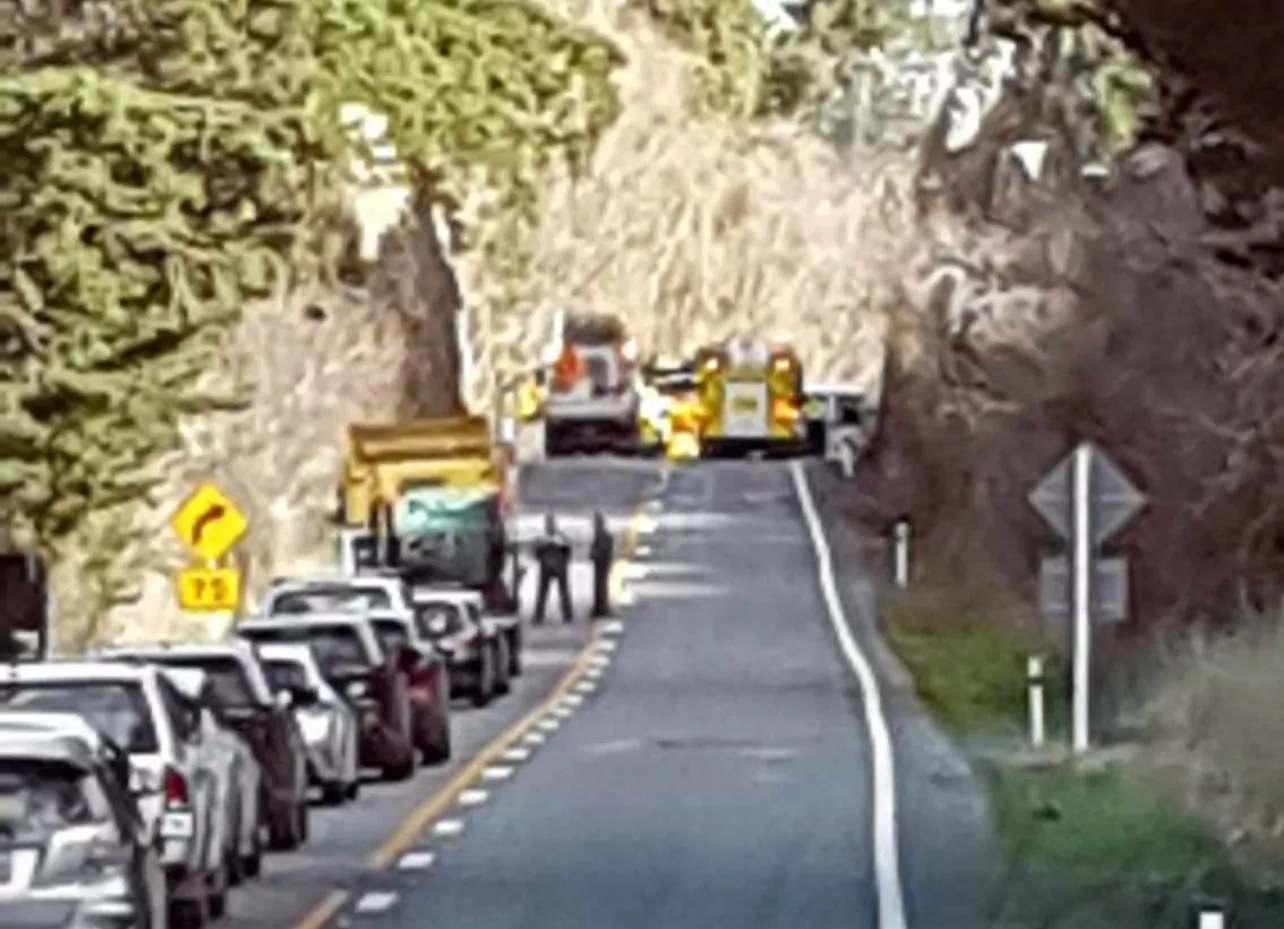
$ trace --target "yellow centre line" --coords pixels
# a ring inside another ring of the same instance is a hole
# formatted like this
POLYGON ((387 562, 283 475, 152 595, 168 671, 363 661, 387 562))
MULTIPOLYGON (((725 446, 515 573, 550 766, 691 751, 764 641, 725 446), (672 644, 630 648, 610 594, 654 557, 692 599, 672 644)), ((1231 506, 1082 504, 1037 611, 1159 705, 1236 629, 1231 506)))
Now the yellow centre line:
MULTIPOLYGON (((386 868, 419 838, 431 822, 449 807, 466 787, 480 776, 483 770, 505 752, 554 707, 581 678, 588 666, 599 637, 598 626, 592 625, 587 642, 582 647, 573 664, 557 683, 551 693, 532 710, 489 742, 473 759, 446 782, 439 790, 422 801, 393 832, 389 834, 369 858, 367 863, 373 868, 386 868)), ((641 511, 640 506, 633 509, 611 576, 612 598, 617 599, 622 588, 628 560, 636 549, 641 511)), ((335 916, 348 900, 349 892, 336 890, 331 892, 294 925, 293 929, 321 929, 335 916)))

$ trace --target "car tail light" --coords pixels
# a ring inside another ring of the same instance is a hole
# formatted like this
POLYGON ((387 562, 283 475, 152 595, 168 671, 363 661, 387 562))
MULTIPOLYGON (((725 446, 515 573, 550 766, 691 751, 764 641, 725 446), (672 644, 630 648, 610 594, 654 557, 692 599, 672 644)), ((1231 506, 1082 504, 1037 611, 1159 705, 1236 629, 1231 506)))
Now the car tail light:
POLYGON ((187 782, 179 772, 172 768, 167 767, 164 771, 162 783, 162 791, 167 806, 189 806, 189 795, 187 782))

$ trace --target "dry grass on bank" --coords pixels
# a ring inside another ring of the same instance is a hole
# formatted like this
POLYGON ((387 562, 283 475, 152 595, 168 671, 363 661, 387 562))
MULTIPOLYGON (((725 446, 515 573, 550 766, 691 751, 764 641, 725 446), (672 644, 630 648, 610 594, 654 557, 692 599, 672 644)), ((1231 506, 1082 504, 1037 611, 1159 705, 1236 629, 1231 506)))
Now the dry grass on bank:
POLYGON ((1199 811, 1216 825, 1224 840, 1255 855, 1264 855, 1277 866, 1284 865, 1284 712, 1284 678, 1279 671, 1284 659, 1284 627, 1274 623, 1269 628, 1246 631, 1232 638, 1193 649, 1171 660, 1169 671, 1152 702, 1150 716, 1154 740, 1143 757, 1147 778, 1188 808, 1199 811))
POLYGON ((501 321, 496 335, 498 363, 513 368, 528 364, 544 337, 554 308, 566 306, 623 314, 645 349, 676 352, 737 333, 786 338, 798 344, 815 377, 862 377, 877 369, 883 343, 883 308, 892 296, 884 287, 899 251, 898 230, 908 229, 906 207, 894 194, 905 182, 908 165, 882 164, 845 165, 818 139, 783 125, 753 127, 712 123, 692 115, 686 101, 691 58, 658 35, 637 13, 600 11, 588 21, 608 31, 630 59, 620 78, 624 109, 621 117, 602 142, 587 176, 576 181, 560 176, 549 184, 532 275, 523 283, 516 308, 501 321))

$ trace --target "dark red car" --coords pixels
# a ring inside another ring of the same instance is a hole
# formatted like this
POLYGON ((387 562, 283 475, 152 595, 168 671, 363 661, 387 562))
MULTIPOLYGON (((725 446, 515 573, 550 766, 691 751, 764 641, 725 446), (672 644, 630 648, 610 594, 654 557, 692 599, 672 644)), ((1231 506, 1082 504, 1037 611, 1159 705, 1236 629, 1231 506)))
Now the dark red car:
POLYGON ((406 780, 417 771, 420 754, 415 745, 414 719, 409 674, 381 644, 369 619, 362 615, 344 614, 305 613, 246 621, 237 626, 235 634, 254 643, 305 643, 311 645, 326 681, 355 707, 360 721, 359 755, 362 766, 380 768, 385 780, 406 780))
POLYGON ((449 666, 430 640, 420 638, 412 619, 397 611, 372 611, 368 615, 383 648, 396 656, 398 665, 407 677, 412 707, 414 741, 425 762, 432 764, 447 761, 451 755, 450 689, 449 666))

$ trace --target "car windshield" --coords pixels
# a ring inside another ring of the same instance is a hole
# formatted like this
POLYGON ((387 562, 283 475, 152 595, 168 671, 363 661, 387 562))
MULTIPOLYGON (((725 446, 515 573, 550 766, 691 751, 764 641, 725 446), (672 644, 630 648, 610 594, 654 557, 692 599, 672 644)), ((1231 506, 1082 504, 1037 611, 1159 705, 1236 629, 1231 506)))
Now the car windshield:
POLYGON ((274 614, 289 614, 366 612, 371 610, 391 608, 392 604, 387 591, 373 587, 343 585, 323 586, 319 585, 281 593, 272 598, 269 613, 274 614))
POLYGON ((268 659, 263 662, 264 671, 270 685, 274 691, 306 690, 310 686, 309 677, 305 665, 299 661, 288 659, 268 659))
POLYGON ((0 700, 6 708, 51 712, 68 712, 80 715, 115 743, 131 753, 149 754, 159 751, 159 743, 148 703, 140 685, 130 682, 59 681, 25 683, 0 691, 0 700))
POLYGON ((405 624, 401 620, 391 619, 374 619, 373 624, 376 635, 386 651, 393 652, 397 651, 408 643, 409 638, 405 624))
POLYGON ((247 708, 259 705, 242 664, 235 658, 223 656, 193 656, 163 655, 150 659, 168 667, 197 669, 205 672, 206 677, 203 697, 213 705, 225 708, 247 708))
POLYGON ((298 643, 311 645, 319 665, 325 674, 332 674, 338 668, 355 666, 368 667, 372 661, 363 644, 357 629, 348 625, 327 625, 301 624, 296 627, 244 630, 241 635, 261 643, 298 643))
POLYGON ((454 604, 442 602, 430 602, 417 605, 415 612, 416 625, 421 636, 434 639, 457 634, 464 630, 464 619, 461 610, 454 604))
POLYGON ((94 779, 73 766, 41 759, 0 759, 0 844, 43 837, 54 831, 72 826, 93 824, 107 819, 104 798, 96 791, 94 779))

